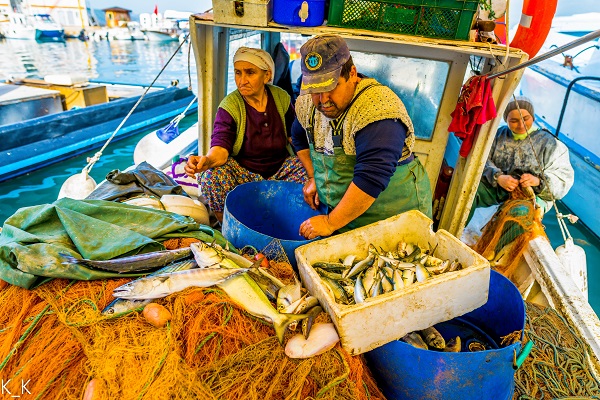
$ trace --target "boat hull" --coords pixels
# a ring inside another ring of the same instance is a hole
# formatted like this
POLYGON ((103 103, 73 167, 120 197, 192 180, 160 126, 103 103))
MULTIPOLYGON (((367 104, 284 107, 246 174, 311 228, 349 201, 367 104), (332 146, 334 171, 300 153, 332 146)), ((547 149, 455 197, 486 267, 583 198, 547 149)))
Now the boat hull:
POLYGON ((165 32, 154 31, 148 30, 144 30, 146 31, 143 31, 149 41, 157 42, 161 42, 178 41, 178 36, 173 36, 165 32))
POLYGON ((35 39, 38 40, 64 40, 64 30, 54 30, 36 29, 35 34, 35 39))
MULTIPOLYGON (((110 137, 140 97, 134 97, 68 111, 9 125, 0 126, 0 182, 63 160, 92 149, 101 147, 110 137)), ((113 140, 117 140, 138 132, 139 130, 162 124, 183 112, 194 97, 191 91, 181 88, 168 88, 163 90, 148 93, 120 130, 113 140)), ((192 113, 198 109, 195 103, 187 112, 192 113)))
MULTIPOLYGON (((600 217, 595 208, 589 205, 600 203, 600 193, 597 189, 600 185, 600 141, 595 134, 594 127, 600 126, 600 81, 596 90, 594 84, 589 82, 585 86, 576 84, 569 95, 558 137, 570 149, 570 158, 575 174, 575 181, 573 186, 562 201, 596 236, 600 237, 600 217)), ((555 133, 557 128, 568 85, 574 77, 567 69, 547 63, 526 70, 521 81, 521 93, 530 98, 535 106, 536 122, 543 127, 555 133)))

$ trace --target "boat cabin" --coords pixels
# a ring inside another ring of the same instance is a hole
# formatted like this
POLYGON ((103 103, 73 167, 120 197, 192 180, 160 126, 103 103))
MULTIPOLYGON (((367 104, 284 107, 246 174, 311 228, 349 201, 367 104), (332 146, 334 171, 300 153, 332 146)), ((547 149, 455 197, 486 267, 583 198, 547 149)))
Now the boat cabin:
MULTIPOLYGON (((502 112, 510 100, 521 79, 523 69, 517 70, 492 80, 492 96, 498 113, 496 117, 483 124, 467 157, 459 157, 455 140, 450 140, 448 129, 463 84, 473 74, 485 74, 503 71, 528 60, 528 55, 520 49, 463 40, 449 40, 326 26, 308 27, 283 26, 273 22, 257 25, 215 22, 212 13, 190 16, 190 32, 197 68, 199 106, 198 111, 199 141, 199 154, 206 154, 209 148, 214 118, 220 101, 235 88, 232 69, 232 56, 239 46, 259 46, 272 53, 278 42, 286 43, 290 53, 313 35, 329 33, 342 36, 348 44, 358 71, 392 88, 404 103, 414 124, 416 136, 415 152, 429 175, 431 187, 434 193, 445 159, 454 170, 445 200, 434 213, 437 226, 460 238, 463 232, 479 181, 497 129, 502 122, 502 112)), ((524 299, 560 310, 568 318, 569 322, 590 345, 597 360, 600 360, 600 321, 571 277, 563 267, 546 238, 536 238, 528 244, 514 282, 524 299)))

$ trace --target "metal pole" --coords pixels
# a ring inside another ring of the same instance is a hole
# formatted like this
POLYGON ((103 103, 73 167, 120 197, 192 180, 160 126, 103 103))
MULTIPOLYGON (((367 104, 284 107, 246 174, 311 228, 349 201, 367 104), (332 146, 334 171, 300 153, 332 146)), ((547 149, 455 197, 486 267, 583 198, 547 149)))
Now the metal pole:
POLYGON ((487 78, 491 79, 502 76, 515 71, 529 66, 545 60, 572 48, 580 45, 600 37, 600 30, 596 30, 584 36, 546 53, 540 56, 534 58, 524 63, 515 66, 503 71, 488 75, 487 78))

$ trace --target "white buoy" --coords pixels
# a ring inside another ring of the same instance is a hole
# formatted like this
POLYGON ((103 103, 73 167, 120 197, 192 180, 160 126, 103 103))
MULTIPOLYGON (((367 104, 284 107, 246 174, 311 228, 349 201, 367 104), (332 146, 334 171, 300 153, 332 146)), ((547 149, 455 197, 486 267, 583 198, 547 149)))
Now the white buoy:
POLYGON ((161 169, 168 165, 170 166, 173 155, 180 154, 193 143, 198 140, 198 126, 197 123, 182 132, 168 144, 164 142, 157 136, 156 131, 150 133, 143 137, 136 145, 133 156, 135 165, 145 161, 157 169, 161 169))
POLYGON ((180 195, 163 195, 161 199, 166 211, 177 213, 181 215, 192 217, 198 224, 209 225, 209 214, 206 206, 197 200, 194 200, 188 197, 180 195))
POLYGON ((556 248, 555 252, 561 262, 576 284, 580 289, 587 300, 588 296, 587 271, 586 255, 584 249, 574 243, 572 238, 570 237, 565 240, 565 244, 556 248))
POLYGON ((87 169, 85 169, 80 173, 69 177, 62 185, 57 198, 58 199, 66 197, 78 200, 85 199, 95 189, 97 185, 94 179, 88 175, 87 169))

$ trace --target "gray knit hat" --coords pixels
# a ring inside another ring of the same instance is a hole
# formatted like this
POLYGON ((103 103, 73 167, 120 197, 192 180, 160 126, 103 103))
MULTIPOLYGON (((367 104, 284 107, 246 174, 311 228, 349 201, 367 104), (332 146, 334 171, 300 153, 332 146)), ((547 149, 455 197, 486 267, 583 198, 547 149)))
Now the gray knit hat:
POLYGON ((508 114, 512 111, 517 109, 517 102, 518 104, 518 108, 528 111, 531 116, 535 119, 534 112, 534 108, 532 103, 530 99, 526 97, 522 96, 516 97, 516 101, 514 100, 508 103, 503 115, 505 121, 507 121, 508 114))

